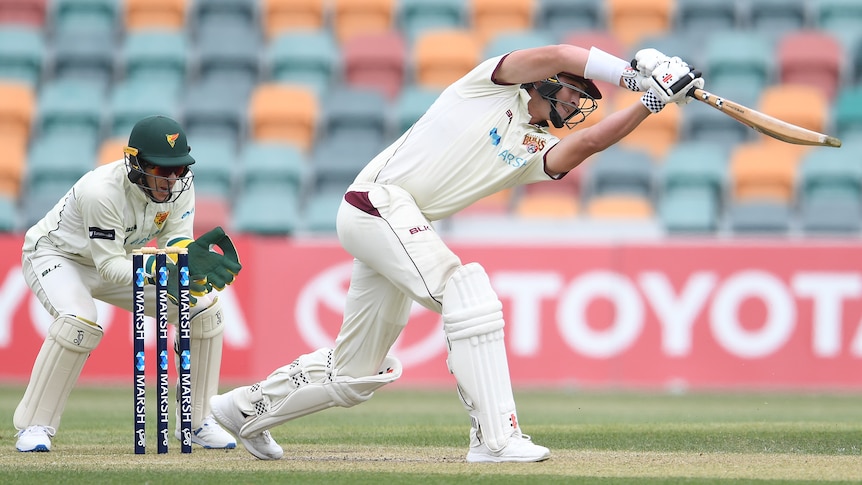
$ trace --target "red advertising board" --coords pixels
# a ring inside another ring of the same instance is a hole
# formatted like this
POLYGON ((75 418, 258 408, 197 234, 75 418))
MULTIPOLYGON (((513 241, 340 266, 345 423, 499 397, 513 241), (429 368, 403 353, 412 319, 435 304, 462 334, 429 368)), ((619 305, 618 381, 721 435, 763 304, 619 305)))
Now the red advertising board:
MULTIPOLYGON (((556 386, 654 388, 837 389, 862 390, 862 258, 859 244, 780 240, 769 242, 683 242, 596 244, 452 244, 463 261, 483 264, 504 306, 510 371, 515 386, 556 386)), ((251 383, 303 353, 332 344, 338 329, 352 258, 332 240, 316 241, 244 236, 235 238, 245 266, 236 283, 221 294, 227 322, 222 372, 224 382, 251 383)), ((51 319, 31 295, 20 274, 20 236, 0 237, 0 381, 25 381, 51 319)), ((406 328, 393 350, 405 366, 402 383, 412 385, 451 385, 453 381, 446 368, 444 339, 439 316, 416 305, 406 328)), ((89 382, 132 380, 131 319, 129 314, 105 305, 98 307, 105 336, 88 361, 81 379, 89 382)))

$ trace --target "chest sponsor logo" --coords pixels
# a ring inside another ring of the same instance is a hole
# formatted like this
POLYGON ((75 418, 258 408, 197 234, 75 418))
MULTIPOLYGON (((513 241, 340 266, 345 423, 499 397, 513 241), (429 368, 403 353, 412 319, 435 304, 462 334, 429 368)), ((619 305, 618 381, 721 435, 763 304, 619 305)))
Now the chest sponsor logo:
POLYGON ((92 226, 88 228, 88 230, 90 239, 98 239, 115 240, 115 229, 104 229, 97 227, 92 226))

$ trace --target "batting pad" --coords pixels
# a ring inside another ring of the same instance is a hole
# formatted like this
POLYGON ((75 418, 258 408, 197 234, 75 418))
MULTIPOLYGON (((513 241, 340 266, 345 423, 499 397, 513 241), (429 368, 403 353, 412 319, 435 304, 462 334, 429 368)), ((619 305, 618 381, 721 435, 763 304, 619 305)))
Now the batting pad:
MULTIPOLYGON (((219 302, 217 298, 208 308, 194 316, 191 320, 190 352, 192 415, 192 430, 201 427, 204 418, 211 414, 209 398, 218 393, 218 388, 223 345, 223 334, 224 328, 223 313, 219 302)), ((175 341, 175 354, 179 365, 178 341, 175 341)))
POLYGON ((96 348, 102 337, 103 331, 97 324, 84 321, 71 315, 64 315, 59 317, 50 325, 48 334, 36 358, 28 386, 22 399, 14 413, 13 424, 18 429, 24 429, 32 425, 43 425, 58 429, 69 394, 74 386, 91 351, 96 348))
POLYGON ((332 369, 332 349, 324 348, 302 356, 289 365, 279 368, 263 381, 250 387, 241 396, 246 402, 238 402, 242 411, 255 416, 243 425, 240 432, 241 436, 247 438, 293 419, 336 406, 343 407, 351 407, 366 401, 372 397, 375 390, 398 379, 402 373, 402 366, 399 360, 391 355, 386 357, 375 375, 360 377, 339 376, 336 369, 332 369))
POLYGON ((443 323, 449 346, 448 365, 450 371, 456 378, 460 396, 470 414, 479 439, 492 451, 499 451, 507 445, 509 438, 518 426, 507 361, 504 339, 502 305, 491 286, 489 278, 482 267, 475 262, 463 266, 453 274, 446 286, 443 298, 443 323))

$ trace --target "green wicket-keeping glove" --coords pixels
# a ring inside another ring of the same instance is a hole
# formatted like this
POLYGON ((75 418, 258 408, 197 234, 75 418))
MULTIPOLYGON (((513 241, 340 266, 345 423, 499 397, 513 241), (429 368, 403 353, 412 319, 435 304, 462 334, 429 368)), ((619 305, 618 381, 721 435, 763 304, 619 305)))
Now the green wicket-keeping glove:
POLYGON ((189 268, 192 280, 204 280, 212 286, 219 290, 232 283, 242 268, 236 248, 231 240, 221 227, 216 227, 187 245, 189 261, 189 268), (212 250, 212 246, 221 249, 222 254, 212 250))
MULTIPOLYGON (((166 262, 167 289, 168 297, 174 305, 179 303, 179 270, 177 266, 171 262, 166 262)), ((193 280, 189 280, 189 297, 190 305, 194 306, 197 301, 196 295, 202 296, 212 291, 212 285, 207 282, 203 282, 193 280)), ((161 273, 158 277, 162 277, 161 273)))

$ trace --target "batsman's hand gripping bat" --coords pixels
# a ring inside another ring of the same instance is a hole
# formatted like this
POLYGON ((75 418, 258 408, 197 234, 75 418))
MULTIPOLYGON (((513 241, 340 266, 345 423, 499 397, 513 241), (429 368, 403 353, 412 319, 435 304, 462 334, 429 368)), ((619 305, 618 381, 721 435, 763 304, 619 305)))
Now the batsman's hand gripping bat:
POLYGON ((782 141, 793 144, 835 147, 841 147, 841 140, 835 137, 809 130, 773 117, 735 102, 713 94, 703 89, 694 88, 687 94, 695 99, 708 105, 761 133, 782 141))

